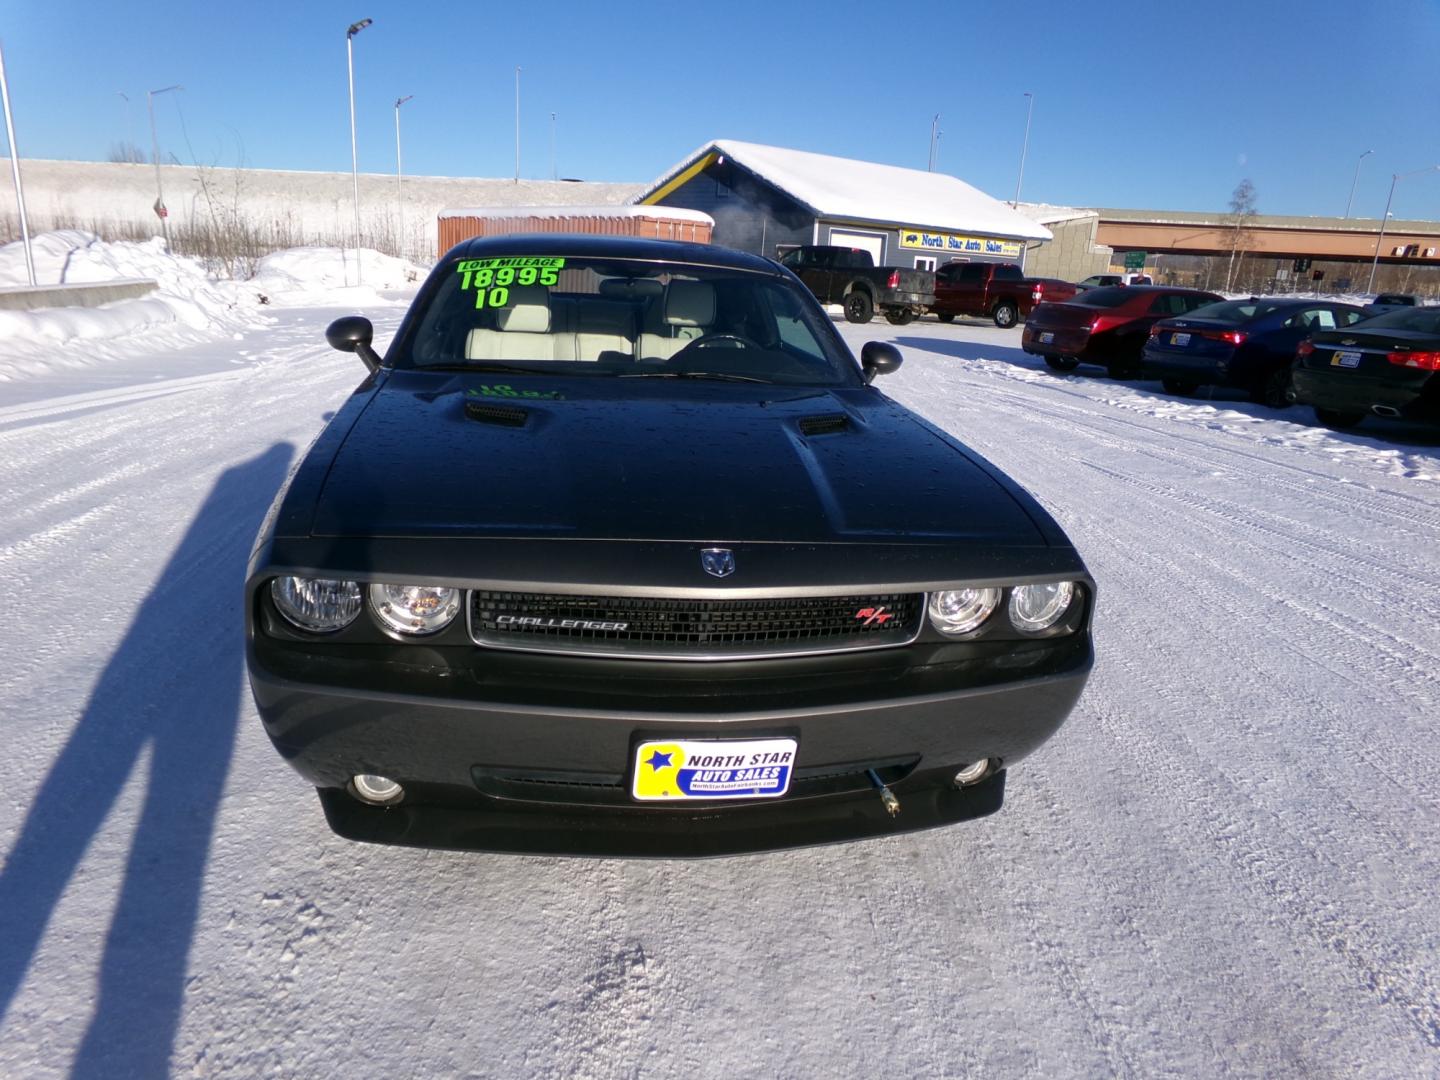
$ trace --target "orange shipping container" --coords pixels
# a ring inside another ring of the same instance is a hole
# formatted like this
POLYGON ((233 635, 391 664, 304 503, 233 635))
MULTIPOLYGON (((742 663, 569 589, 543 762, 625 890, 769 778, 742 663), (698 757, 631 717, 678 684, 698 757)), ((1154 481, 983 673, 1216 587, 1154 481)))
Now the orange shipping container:
POLYGON ((438 215, 438 257, 462 241, 473 238, 528 233, 572 233, 627 236, 706 243, 711 241, 714 222, 710 216, 698 211, 648 206, 575 206, 571 207, 507 207, 446 209, 438 215))

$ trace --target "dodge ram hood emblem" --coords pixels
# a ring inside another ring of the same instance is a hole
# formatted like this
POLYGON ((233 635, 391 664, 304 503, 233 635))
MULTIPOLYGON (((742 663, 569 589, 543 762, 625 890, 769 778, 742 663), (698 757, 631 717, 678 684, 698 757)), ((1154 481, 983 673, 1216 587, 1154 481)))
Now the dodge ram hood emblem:
POLYGON ((703 569, 709 574, 716 577, 725 577, 735 573, 736 565, 733 553, 730 549, 717 548, 701 549, 701 561, 703 569))

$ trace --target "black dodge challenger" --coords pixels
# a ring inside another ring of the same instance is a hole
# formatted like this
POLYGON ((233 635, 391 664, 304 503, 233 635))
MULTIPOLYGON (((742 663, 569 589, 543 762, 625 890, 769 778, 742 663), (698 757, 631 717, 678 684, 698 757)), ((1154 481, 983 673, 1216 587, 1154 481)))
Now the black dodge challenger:
POLYGON ((857 362, 805 286, 776 262, 714 246, 549 234, 470 241, 446 254, 423 286, 383 359, 374 352, 367 319, 341 318, 328 329, 332 346, 357 353, 370 371, 310 449, 275 502, 250 561, 246 594, 248 669, 257 707, 274 746, 317 790, 332 829, 356 840, 478 850, 637 856, 717 855, 885 835, 973 818, 1000 809, 1007 768, 1046 741, 1070 712, 1091 670, 1095 585, 1067 536, 1033 499, 980 456, 869 385, 902 361, 893 345, 868 343, 857 362))

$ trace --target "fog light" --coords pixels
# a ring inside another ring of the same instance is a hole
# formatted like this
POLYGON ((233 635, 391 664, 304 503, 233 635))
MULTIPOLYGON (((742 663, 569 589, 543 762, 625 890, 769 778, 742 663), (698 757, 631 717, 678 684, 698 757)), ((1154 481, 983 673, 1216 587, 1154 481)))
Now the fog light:
POLYGON ((990 774, 992 767, 991 760, 987 758, 965 766, 958 770, 954 778, 954 782, 957 787, 971 786, 981 781, 990 774))
POLYGON ((396 804, 403 797, 404 791, 401 785, 395 781, 382 776, 370 774, 358 774, 351 777, 350 786, 353 794, 362 801, 376 805, 396 804))

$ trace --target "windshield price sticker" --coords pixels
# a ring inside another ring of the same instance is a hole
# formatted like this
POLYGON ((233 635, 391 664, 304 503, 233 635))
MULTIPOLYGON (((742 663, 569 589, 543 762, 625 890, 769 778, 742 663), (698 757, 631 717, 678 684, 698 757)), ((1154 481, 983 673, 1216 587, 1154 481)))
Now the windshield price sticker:
POLYGON ((635 751, 631 796, 638 801, 681 801, 697 799, 744 799, 778 797, 788 792, 798 744, 794 738, 775 738, 743 741, 677 740, 650 740, 642 742, 635 751))
POLYGON ((463 260, 457 264, 457 272, 461 274, 461 291, 476 290, 475 308, 500 308, 508 305, 511 285, 528 286, 538 285, 552 287, 558 283, 558 271, 564 267, 565 259, 561 257, 498 257, 489 259, 463 260))

